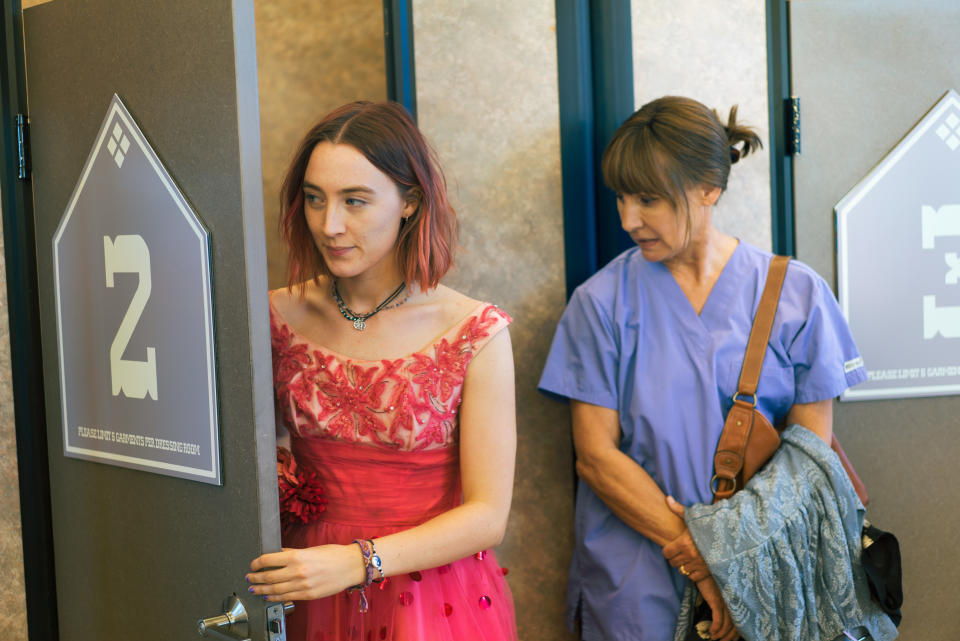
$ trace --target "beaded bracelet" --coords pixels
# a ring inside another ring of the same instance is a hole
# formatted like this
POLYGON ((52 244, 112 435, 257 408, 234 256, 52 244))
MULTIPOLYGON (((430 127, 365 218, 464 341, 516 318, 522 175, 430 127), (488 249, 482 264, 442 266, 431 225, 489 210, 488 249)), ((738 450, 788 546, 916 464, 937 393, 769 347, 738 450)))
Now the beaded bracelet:
POLYGON ((382 560, 376 552, 375 546, 373 540, 356 539, 352 542, 357 544, 360 548, 364 564, 365 574, 365 579, 363 583, 346 589, 349 591, 360 591, 360 596, 359 611, 363 613, 367 612, 369 607, 365 591, 365 588, 372 583, 381 583, 385 578, 382 568, 382 560), (374 577, 375 572, 380 575, 378 579, 374 577))
POLYGON ((375 578, 371 581, 374 583, 379 583, 385 580, 385 576, 382 567, 382 559, 377 553, 373 539, 368 540, 371 549, 370 560, 370 565, 374 567, 379 575, 379 578, 375 578))

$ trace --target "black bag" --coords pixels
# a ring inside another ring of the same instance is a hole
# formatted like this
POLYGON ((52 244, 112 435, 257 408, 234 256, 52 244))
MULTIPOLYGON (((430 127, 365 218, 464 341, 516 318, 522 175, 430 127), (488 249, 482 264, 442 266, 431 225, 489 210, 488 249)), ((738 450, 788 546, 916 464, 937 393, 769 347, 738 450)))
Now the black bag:
POLYGON ((882 608, 896 626, 899 626, 902 619, 901 607, 903 602, 901 557, 898 541, 893 534, 877 528, 865 519, 862 534, 862 553, 861 562, 867 576, 872 599, 882 608))

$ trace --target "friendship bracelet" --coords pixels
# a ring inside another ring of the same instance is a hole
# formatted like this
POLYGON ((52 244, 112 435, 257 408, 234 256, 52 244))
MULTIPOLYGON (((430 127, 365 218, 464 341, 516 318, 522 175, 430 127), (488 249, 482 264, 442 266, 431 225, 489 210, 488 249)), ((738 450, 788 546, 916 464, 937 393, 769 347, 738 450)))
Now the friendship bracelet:
POLYGON ((372 539, 356 539, 352 542, 357 544, 360 549, 364 565, 365 574, 365 578, 363 583, 347 588, 347 592, 354 591, 360 591, 360 597, 359 610, 362 614, 368 611, 369 606, 365 591, 365 588, 374 583, 379 583, 385 580, 385 576, 382 567, 382 560, 376 551, 375 545, 372 539), (380 576, 375 578, 375 573, 380 576))
POLYGON ((373 576, 373 570, 370 564, 370 557, 371 551, 364 540, 356 539, 352 542, 357 544, 360 549, 364 565, 365 577, 363 582, 354 586, 347 588, 347 592, 359 592, 359 611, 363 613, 367 612, 369 608, 368 600, 364 589, 371 584, 373 576))
POLYGON ((368 612, 369 606, 368 601, 365 592, 365 587, 361 585, 357 585, 346 589, 347 592, 352 592, 359 591, 359 604, 358 608, 359 612, 364 613, 368 612))
POLYGON ((364 565, 365 575, 365 579, 361 586, 362 587, 368 587, 373 581, 374 573, 374 569, 371 562, 371 557, 373 552, 367 540, 360 539, 356 539, 352 542, 359 546, 361 552, 364 565))

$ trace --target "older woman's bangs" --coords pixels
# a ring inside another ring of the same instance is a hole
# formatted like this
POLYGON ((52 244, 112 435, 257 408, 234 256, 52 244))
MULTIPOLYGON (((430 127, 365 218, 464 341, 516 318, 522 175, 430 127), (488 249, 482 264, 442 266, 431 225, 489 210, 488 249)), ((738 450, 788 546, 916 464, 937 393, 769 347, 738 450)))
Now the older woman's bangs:
POLYGON ((672 185, 664 169, 663 154, 657 150, 657 145, 647 130, 634 131, 611 140, 602 159, 602 171, 605 183, 615 192, 621 194, 641 194, 665 198, 676 206, 672 185))

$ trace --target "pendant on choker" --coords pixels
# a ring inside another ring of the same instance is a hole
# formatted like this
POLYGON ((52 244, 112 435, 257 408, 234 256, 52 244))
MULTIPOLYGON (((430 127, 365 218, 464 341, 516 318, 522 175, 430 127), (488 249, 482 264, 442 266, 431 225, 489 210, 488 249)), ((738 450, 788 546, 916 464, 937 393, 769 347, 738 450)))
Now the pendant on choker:
POLYGON ((391 309, 400 306, 409 298, 409 294, 398 302, 392 303, 406 287, 405 283, 401 283, 391 294, 372 311, 366 314, 358 314, 354 312, 346 305, 338 291, 335 279, 332 284, 332 294, 341 314, 346 320, 351 321, 355 330, 360 331, 364 331, 366 327, 365 321, 376 314, 386 309, 391 309))

